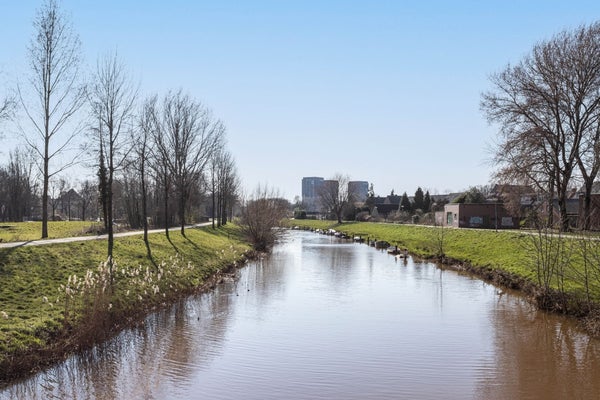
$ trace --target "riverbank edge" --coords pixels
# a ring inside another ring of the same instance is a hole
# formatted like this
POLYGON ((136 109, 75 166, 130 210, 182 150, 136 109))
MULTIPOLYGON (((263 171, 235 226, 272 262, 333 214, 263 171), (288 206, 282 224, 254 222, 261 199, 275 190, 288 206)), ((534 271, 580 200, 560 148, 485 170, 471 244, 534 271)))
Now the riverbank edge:
POLYGON ((575 319, 583 330, 591 337, 600 338, 600 305, 596 303, 590 305, 571 295, 561 293, 555 290, 546 290, 524 277, 498 269, 493 269, 486 267, 477 266, 465 261, 444 257, 432 257, 424 260, 435 262, 438 266, 469 274, 495 286, 504 289, 514 290, 524 295, 526 299, 538 309, 548 312, 563 315, 575 319))
POLYGON ((90 349, 97 345, 113 338, 125 329, 134 328, 142 324, 145 318, 152 313, 168 307, 190 296, 212 291, 225 277, 235 275, 236 270, 246 266, 248 262, 259 259, 265 254, 249 249, 242 254, 238 259, 222 268, 216 268, 200 285, 182 290, 174 290, 165 292, 165 296, 161 303, 143 304, 120 313, 115 313, 110 310, 103 310, 97 315, 98 319, 92 329, 86 329, 85 323, 75 324, 56 332, 51 345, 25 349, 25 350, 7 354, 5 360, 0 363, 0 390, 21 380, 26 379, 59 363, 72 356, 90 349))
MULTIPOLYGON (((467 260, 445 256, 441 257, 433 255, 420 255, 415 253, 413 249, 407 246, 408 253, 415 259, 432 262, 441 267, 468 274, 500 288, 518 291, 537 309, 566 316, 575 319, 583 331, 591 337, 600 338, 600 304, 596 302, 589 304, 576 296, 561 293, 557 290, 552 289, 546 290, 528 278, 502 269, 476 265, 467 260)), ((351 236, 353 230, 350 224, 347 229, 341 224, 331 221, 326 221, 331 223, 327 228, 333 229, 351 236)), ((310 230, 323 229, 322 221, 313 227, 310 220, 302 220, 299 227, 310 230)), ((378 240, 393 241, 384 235, 378 236, 378 240)), ((297 221, 291 222, 285 225, 291 229, 297 221)))

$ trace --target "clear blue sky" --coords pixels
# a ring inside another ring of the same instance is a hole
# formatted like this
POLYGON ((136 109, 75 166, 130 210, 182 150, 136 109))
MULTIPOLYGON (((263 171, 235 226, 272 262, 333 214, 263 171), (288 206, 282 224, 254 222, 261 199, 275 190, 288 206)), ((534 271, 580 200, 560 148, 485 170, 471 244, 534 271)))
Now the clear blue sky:
MULTIPOLYGON (((116 49, 146 94, 182 88, 208 106, 227 125, 229 146, 247 190, 266 183, 291 200, 300 193, 302 176, 330 177, 339 171, 352 179, 372 182, 377 194, 408 192, 411 196, 418 185, 437 194, 488 183, 491 170, 488 148, 498 128, 487 124, 479 109, 480 94, 490 88, 488 75, 520 60, 537 41, 549 38, 555 33, 600 19, 600 2, 596 1, 279 1, 192 1, 64 0, 61 4, 79 33, 89 70, 99 56, 116 49)), ((27 66, 26 47, 32 36, 32 21, 41 1, 3 1, 0 14, 0 89, 11 85, 27 66)))

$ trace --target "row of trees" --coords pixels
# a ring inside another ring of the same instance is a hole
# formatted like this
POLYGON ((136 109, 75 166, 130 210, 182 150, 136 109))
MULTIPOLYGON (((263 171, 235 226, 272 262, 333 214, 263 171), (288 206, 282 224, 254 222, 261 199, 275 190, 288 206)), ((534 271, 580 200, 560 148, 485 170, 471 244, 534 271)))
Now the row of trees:
MULTIPOLYGON (((16 120, 20 133, 32 154, 31 158, 37 167, 37 171, 22 171, 21 152, 12 153, 9 165, 0 171, 0 182, 11 182, 0 193, 2 204, 12 204, 3 214, 17 221, 27 214, 28 204, 38 196, 41 203, 42 239, 48 236, 49 209, 52 205, 52 186, 67 169, 87 158, 87 165, 95 169, 97 177, 97 197, 108 238, 108 256, 112 257, 115 210, 115 189, 120 188, 120 204, 132 221, 138 220, 148 230, 148 207, 162 203, 161 219, 167 235, 169 226, 176 221, 185 235, 185 225, 193 218, 191 200, 210 199, 210 209, 217 225, 226 223, 238 194, 239 184, 234 160, 226 148, 224 124, 213 116, 208 108, 181 90, 171 91, 162 96, 156 95, 141 98, 139 91, 116 53, 100 58, 89 82, 83 82, 81 67, 81 43, 70 22, 61 11, 54 0, 47 0, 40 9, 34 21, 35 34, 28 49, 31 70, 27 82, 17 84, 16 101, 25 118, 16 120), (11 197, 26 196, 27 200, 4 202, 11 197), (20 210, 13 210, 13 205, 19 205, 20 210)), ((0 119, 6 119, 13 112, 15 102, 7 100, 0 104, 0 119)))
POLYGON ((499 181, 535 186, 547 199, 546 213, 548 225, 553 226, 553 200, 557 200, 559 216, 558 226, 562 230, 569 230, 566 201, 569 188, 576 184, 582 184, 584 193, 583 212, 584 230, 589 228, 592 187, 600 169, 600 23, 596 23, 561 32, 550 39, 536 44, 528 55, 515 65, 510 65, 490 78, 494 88, 482 96, 481 108, 490 122, 499 124, 500 130, 496 144, 494 160, 498 167, 496 175, 499 181))
MULTIPOLYGON (((424 213, 430 212, 433 205, 433 200, 428 191, 424 193, 420 186, 418 187, 414 194, 413 201, 410 200, 406 192, 403 193, 400 200, 400 210, 404 212, 410 213, 415 212, 419 210, 424 213)), ((393 190, 392 193, 393 196, 393 190)))

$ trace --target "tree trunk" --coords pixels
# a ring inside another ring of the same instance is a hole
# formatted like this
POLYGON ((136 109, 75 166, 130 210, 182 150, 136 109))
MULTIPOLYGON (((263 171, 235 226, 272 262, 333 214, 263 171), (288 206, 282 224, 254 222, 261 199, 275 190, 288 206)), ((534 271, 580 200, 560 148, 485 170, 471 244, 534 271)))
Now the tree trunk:
POLYGON ((179 210, 180 218, 180 228, 182 236, 185 236, 185 194, 181 192, 180 201, 180 212, 179 210))
POLYGON ((590 229, 591 219, 591 194, 593 187, 593 179, 584 179, 584 189, 583 204, 583 208, 580 212, 579 222, 581 224, 580 228, 586 231, 590 229))
POLYGON ((223 198, 221 208, 221 225, 226 225, 227 221, 227 204, 225 196, 223 196, 223 198))
POLYGON ((114 290, 113 281, 113 264, 114 266, 113 257, 114 240, 113 231, 113 197, 112 188, 113 178, 112 165, 110 165, 109 170, 108 182, 107 187, 107 231, 108 235, 107 246, 107 251, 109 267, 110 287, 111 291, 114 290))
POLYGON ((49 173, 48 146, 48 139, 45 143, 44 170, 42 200, 42 232, 41 237, 43 239, 48 237, 48 195, 49 177, 49 173))
POLYGON ((216 205, 215 200, 215 183, 214 168, 213 166, 212 177, 212 183, 211 181, 212 187, 212 192, 211 196, 212 204, 212 219, 211 217, 212 223, 212 228, 215 229, 215 209, 216 205))
POLYGON ((140 172, 141 178, 142 203, 142 207, 143 229, 144 233, 143 234, 143 239, 146 247, 148 259, 152 259, 151 249, 149 244, 148 235, 147 209, 147 198, 145 180, 145 168, 144 164, 145 160, 141 160, 141 168, 140 172))
MULTIPOLYGON (((168 207, 168 198, 169 188, 167 179, 165 175, 164 186, 164 225, 166 237, 169 238, 169 225, 168 220, 169 216, 168 207)), ((168 173, 165 170, 165 174, 168 173)))
POLYGON ((217 202, 216 206, 217 212, 217 225, 220 227, 222 224, 222 204, 223 200, 222 198, 223 196, 221 191, 220 189, 219 194, 217 197, 217 202))

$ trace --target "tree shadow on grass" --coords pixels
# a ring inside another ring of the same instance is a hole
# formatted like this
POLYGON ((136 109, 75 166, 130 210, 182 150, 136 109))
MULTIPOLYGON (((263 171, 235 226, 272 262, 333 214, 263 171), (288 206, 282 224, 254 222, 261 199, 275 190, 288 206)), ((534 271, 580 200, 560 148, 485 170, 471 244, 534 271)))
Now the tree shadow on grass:
POLYGON ((174 244, 171 238, 171 235, 167 235, 167 239, 168 241, 178 254, 179 252, 180 254, 180 251, 178 247, 174 244))
POLYGON ((17 246, 11 247, 1 248, 0 251, 0 275, 2 275, 6 272, 5 270, 5 266, 7 265, 9 257, 15 250, 19 248, 24 246, 27 242, 24 242, 24 243, 17 246))
POLYGON ((201 251, 202 249, 193 241, 187 236, 184 236, 184 237, 197 251, 201 251))
POLYGON ((151 251, 151 247, 149 241, 144 241, 145 243, 146 253, 146 257, 152 264, 155 270, 158 270, 158 266, 153 256, 151 251))

